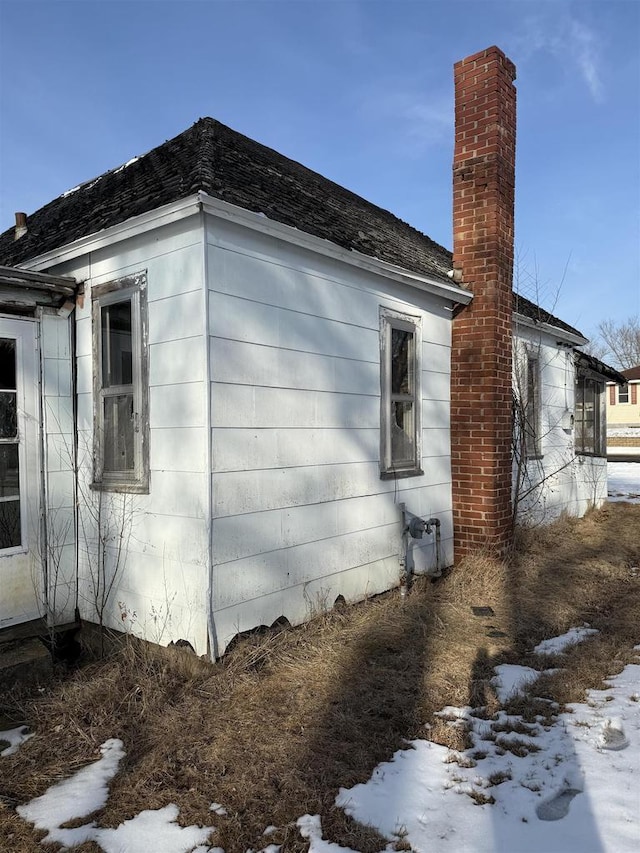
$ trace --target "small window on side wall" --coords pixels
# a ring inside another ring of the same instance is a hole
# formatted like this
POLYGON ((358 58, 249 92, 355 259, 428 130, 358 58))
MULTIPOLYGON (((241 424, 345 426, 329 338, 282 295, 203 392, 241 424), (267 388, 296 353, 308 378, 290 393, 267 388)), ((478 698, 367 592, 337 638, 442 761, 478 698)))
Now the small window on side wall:
POLYGON ((537 458, 542 456, 541 441, 541 411, 540 388, 540 366, 538 357, 527 354, 526 361, 526 381, 524 415, 524 428, 525 450, 526 458, 537 458))
POLYGON ((604 399, 604 382, 596 377, 580 371, 576 378, 575 419, 575 449, 577 454, 597 456, 606 456, 606 417, 604 399))
POLYGON ((629 387, 628 383, 618 387, 618 403, 623 404, 629 402, 629 387))
POLYGON ((380 466, 382 479, 413 476, 423 474, 420 466, 421 452, 421 414, 420 369, 421 335, 420 318, 381 308, 380 313, 381 395, 381 453, 380 466))
POLYGON ((147 492, 149 487, 148 430, 148 379, 146 273, 142 273, 92 287, 94 375, 94 487, 109 490, 129 492, 147 492))

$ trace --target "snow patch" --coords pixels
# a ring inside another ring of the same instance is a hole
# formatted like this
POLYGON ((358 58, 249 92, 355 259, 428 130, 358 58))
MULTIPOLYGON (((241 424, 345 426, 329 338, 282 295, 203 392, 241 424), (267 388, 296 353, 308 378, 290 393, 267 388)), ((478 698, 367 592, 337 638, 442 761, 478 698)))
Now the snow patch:
POLYGON ((28 727, 23 725, 16 728, 4 731, 0 731, 0 742, 7 742, 9 746, 0 751, 0 757, 7 757, 17 752, 20 745, 34 736, 33 733, 28 733, 28 727))
POLYGON ((206 842, 213 831, 213 827, 179 826, 176 822, 180 810, 174 803, 157 810, 145 810, 114 828, 97 827, 95 821, 75 828, 62 828, 62 824, 86 816, 103 808, 108 800, 108 784, 118 771, 119 765, 125 754, 122 742, 118 739, 108 739, 100 748, 102 757, 65 780, 51 787, 43 795, 16 809, 19 815, 39 829, 48 831, 42 843, 58 843, 67 849, 92 840, 107 853, 139 852, 152 850, 156 853, 188 853, 206 842))
POLYGON ((565 634, 552 638, 544 640, 537 645, 532 651, 537 654, 552 655, 560 654, 567 648, 581 642, 589 636, 599 633, 598 630, 586 625, 582 627, 571 628, 565 634))
MULTIPOLYGON (((539 853, 543 851, 582 850, 603 853, 634 853, 640 848, 640 830, 637 819, 640 742, 640 702, 636 700, 640 678, 640 665, 631 664, 609 681, 609 688, 589 691, 586 703, 572 704, 567 712, 533 723, 501 711, 489 720, 474 716, 470 708, 445 708, 440 716, 467 724, 472 747, 462 753, 424 740, 413 741, 409 750, 398 750, 390 761, 378 766, 367 783, 340 790, 335 803, 360 822, 372 826, 391 841, 402 837, 417 853, 539 853)), ((524 690, 526 679, 538 676, 535 670, 499 668, 505 687, 524 690)), ((547 648, 564 648, 564 639, 582 635, 580 628, 549 641, 547 648)))

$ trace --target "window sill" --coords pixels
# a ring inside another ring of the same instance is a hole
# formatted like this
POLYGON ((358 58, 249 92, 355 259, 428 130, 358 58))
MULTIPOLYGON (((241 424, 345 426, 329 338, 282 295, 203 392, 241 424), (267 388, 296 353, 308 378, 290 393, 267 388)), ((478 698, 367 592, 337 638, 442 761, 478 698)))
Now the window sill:
POLYGON ((150 494, 149 483, 114 482, 92 482, 89 487, 92 491, 103 492, 141 494, 150 494))
POLYGON ((412 469, 381 471, 380 476, 380 480, 387 480, 402 479, 412 477, 420 476, 424 475, 424 471, 420 468, 410 468, 412 469))

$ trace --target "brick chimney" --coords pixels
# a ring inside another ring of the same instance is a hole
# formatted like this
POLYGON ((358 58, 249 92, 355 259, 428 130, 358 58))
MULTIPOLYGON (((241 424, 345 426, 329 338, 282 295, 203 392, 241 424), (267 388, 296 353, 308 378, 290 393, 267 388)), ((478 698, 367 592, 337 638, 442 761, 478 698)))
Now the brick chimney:
POLYGON ((456 559, 483 546, 504 554, 512 539, 512 289, 513 267, 516 114, 515 65, 496 47, 490 47, 457 63, 454 68, 455 90, 455 143, 453 169, 453 265, 474 295, 473 301, 453 321, 452 346, 451 419, 454 536, 456 559))

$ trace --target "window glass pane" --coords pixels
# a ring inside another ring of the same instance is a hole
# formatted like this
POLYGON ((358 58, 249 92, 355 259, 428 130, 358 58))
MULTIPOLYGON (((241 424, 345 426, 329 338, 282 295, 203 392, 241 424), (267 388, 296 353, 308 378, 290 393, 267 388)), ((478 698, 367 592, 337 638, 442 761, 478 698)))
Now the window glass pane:
POLYGON ((584 392, 583 429, 583 448, 586 453, 595 453, 595 401, 594 384, 592 380, 586 380, 584 392))
POLYGON ((619 397, 618 399, 619 403, 628 403, 629 399, 629 388, 628 383, 624 385, 619 387, 619 397))
POLYGON ((19 497, 19 475, 18 452, 18 443, 13 444, 0 444, 0 497, 6 497, 8 496, 19 497))
POLYGON ((13 438, 17 436, 17 397, 16 392, 0 392, 0 438, 13 438))
POLYGON ((414 404, 410 402, 392 402, 391 419, 391 451, 392 465, 411 463, 415 462, 415 447, 414 404))
POLYGON ((15 345, 15 340, 7 339, 0 339, 0 389, 16 389, 15 345))
POLYGON ((525 421, 524 427, 525 439, 525 447, 527 455, 532 456, 536 455, 539 451, 538 445, 539 421, 539 385, 538 378, 539 364, 537 359, 528 357, 527 360, 527 382, 525 412, 524 411, 525 421))
POLYGON ((392 328, 391 333, 392 363, 391 390, 393 394, 413 394, 413 378, 412 374, 413 366, 413 340, 414 336, 412 332, 400 329, 392 328))
POLYGON ((102 359, 103 387, 132 384, 132 306, 131 299, 102 307, 101 314, 102 359))
POLYGON ((20 517, 20 503, 18 499, 13 501, 8 501, 0 502, 0 549, 4 549, 19 546, 21 542, 20 517))
POLYGON ((124 394, 104 398, 104 472, 122 472, 134 470, 134 433, 133 410, 133 394, 124 394))

